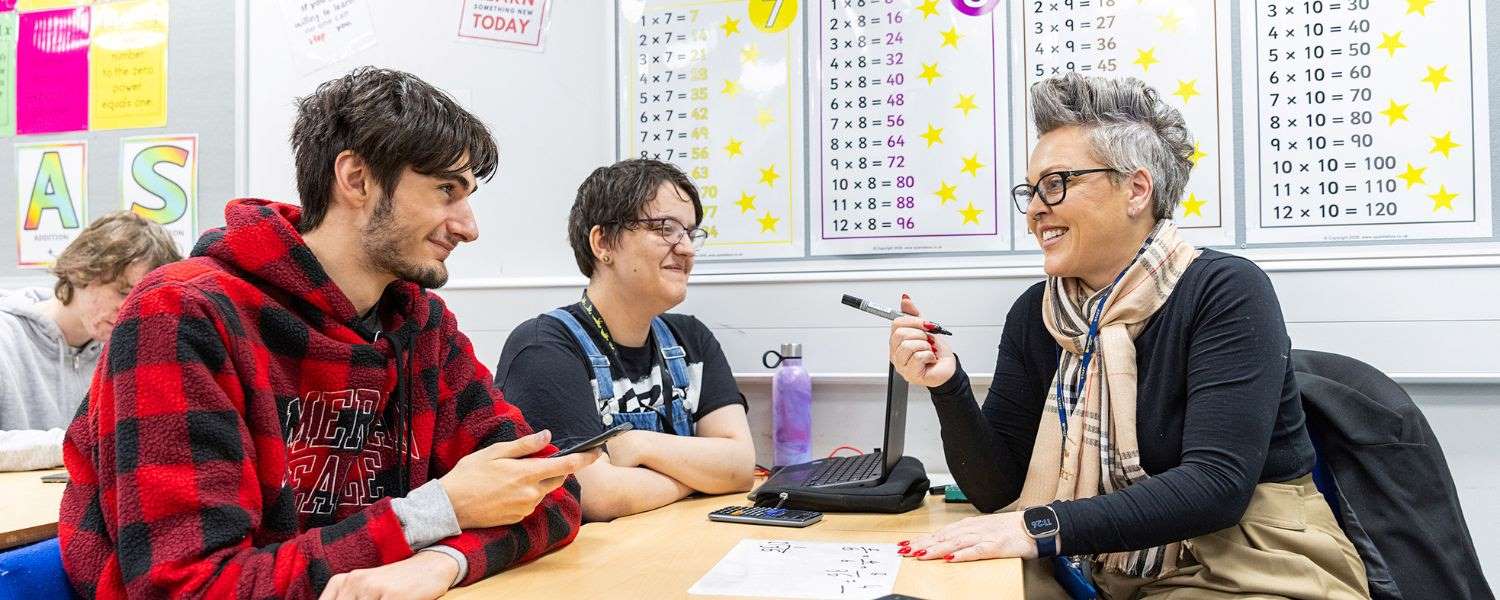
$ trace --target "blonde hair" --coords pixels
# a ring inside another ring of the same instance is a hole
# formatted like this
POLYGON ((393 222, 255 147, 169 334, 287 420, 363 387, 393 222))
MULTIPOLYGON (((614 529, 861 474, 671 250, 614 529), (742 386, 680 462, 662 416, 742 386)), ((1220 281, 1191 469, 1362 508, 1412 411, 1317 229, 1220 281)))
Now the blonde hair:
POLYGON ((65 306, 72 301, 75 289, 95 284, 107 284, 118 280, 126 270, 138 262, 146 264, 149 270, 182 258, 174 242, 162 226, 151 220, 129 211, 122 210, 110 213, 92 222, 60 254, 51 270, 58 279, 54 286, 54 294, 65 306))

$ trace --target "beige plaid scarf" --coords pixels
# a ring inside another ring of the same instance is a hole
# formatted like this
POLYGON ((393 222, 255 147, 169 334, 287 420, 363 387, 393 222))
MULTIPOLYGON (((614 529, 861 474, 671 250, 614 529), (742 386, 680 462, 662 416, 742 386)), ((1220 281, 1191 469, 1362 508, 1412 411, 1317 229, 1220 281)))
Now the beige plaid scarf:
MULTIPOLYGON (((1171 294, 1180 277, 1199 252, 1182 240, 1173 222, 1160 220, 1133 261, 1112 285, 1100 291, 1088 290, 1080 278, 1048 277, 1043 296, 1043 317, 1046 327, 1063 349, 1047 398, 1018 506, 1029 506, 1106 494, 1148 478, 1141 466, 1136 429, 1137 364, 1134 339, 1171 294), (1091 322, 1100 313, 1090 360, 1084 366, 1091 322), (1058 414, 1060 388, 1067 416, 1066 441, 1058 414)), ((1139 577, 1155 577, 1175 567, 1181 543, 1096 556, 1107 569, 1139 577)))

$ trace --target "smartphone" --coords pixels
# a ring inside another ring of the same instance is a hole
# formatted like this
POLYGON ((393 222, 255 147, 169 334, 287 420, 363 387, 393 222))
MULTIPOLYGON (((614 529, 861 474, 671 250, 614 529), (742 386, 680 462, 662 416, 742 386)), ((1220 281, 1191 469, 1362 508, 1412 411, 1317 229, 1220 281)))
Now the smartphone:
POLYGON ((629 422, 622 422, 610 428, 598 435, 568 448, 560 450, 551 457, 559 457, 590 450, 597 448, 603 445, 611 438, 626 431, 633 429, 633 425, 629 422))
POLYGON ((69 477, 67 472, 62 472, 60 473, 54 473, 41 476, 40 479, 43 483, 69 483, 69 477))

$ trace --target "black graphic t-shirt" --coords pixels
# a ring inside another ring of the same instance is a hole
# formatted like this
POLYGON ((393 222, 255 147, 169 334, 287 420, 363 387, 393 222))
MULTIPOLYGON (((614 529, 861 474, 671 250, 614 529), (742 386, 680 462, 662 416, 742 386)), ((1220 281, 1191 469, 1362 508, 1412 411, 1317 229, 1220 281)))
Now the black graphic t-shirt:
MULTIPOLYGON (((598 402, 597 384, 583 350, 563 323, 549 316, 538 316, 519 325, 507 339, 495 371, 495 381, 507 401, 519 407, 532 428, 551 430, 556 445, 563 446, 598 434, 614 421, 614 413, 664 412, 659 351, 652 335, 645 347, 616 346, 620 356, 617 362, 592 321, 577 304, 562 307, 577 319, 601 353, 610 358, 615 398, 598 402)), ((686 353, 689 392, 681 401, 692 422, 727 405, 747 406, 718 343, 706 325, 691 315, 667 314, 661 315, 686 353)))

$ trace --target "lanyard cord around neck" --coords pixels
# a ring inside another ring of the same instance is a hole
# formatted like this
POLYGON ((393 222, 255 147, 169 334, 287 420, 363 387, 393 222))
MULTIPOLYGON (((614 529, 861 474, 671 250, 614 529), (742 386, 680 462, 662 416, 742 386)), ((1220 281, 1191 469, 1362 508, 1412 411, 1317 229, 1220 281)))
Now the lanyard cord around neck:
MULTIPOLYGON (((1115 288, 1129 270, 1139 259, 1150 246, 1154 238, 1153 234, 1147 237, 1138 251, 1129 264, 1119 272, 1111 284, 1104 289, 1092 315, 1084 345, 1084 352, 1080 360, 1079 379, 1075 390, 1079 400, 1086 394, 1087 372, 1096 348, 1100 322, 1106 305, 1115 288)), ((1064 394, 1063 377, 1059 376, 1056 379, 1056 400, 1062 438, 1062 447, 1065 452, 1068 436, 1068 410, 1064 394)), ((1059 363, 1061 363, 1062 355, 1067 350, 1059 349, 1059 363)))
MULTIPOLYGON (((675 397, 675 381, 661 354, 660 341, 655 339, 654 332, 647 330, 647 348, 656 347, 657 351, 652 352, 652 366, 660 375, 662 382, 662 404, 666 412, 662 415, 668 428, 675 429, 672 423, 673 414, 672 401, 675 397)), ((624 370, 624 364, 605 322, 596 309, 585 290, 582 295, 580 306, 603 339, 610 354, 610 358, 624 370)))

